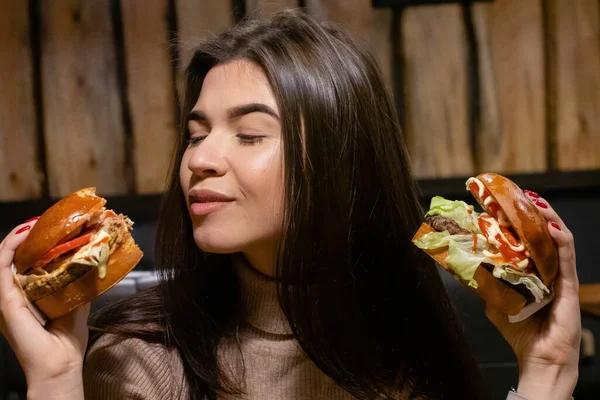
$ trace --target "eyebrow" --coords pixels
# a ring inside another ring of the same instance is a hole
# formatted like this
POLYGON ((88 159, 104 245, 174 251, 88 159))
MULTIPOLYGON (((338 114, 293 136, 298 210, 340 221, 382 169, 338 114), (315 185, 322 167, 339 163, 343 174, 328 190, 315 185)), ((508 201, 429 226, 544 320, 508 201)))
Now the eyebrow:
MULTIPOLYGON (((280 119, 276 112, 273 109, 266 105, 261 103, 252 103, 234 107, 228 110, 227 115, 228 119, 231 120, 238 118, 251 113, 258 112, 264 113, 279 121, 280 119)), ((190 112, 187 118, 187 122, 192 121, 200 121, 198 122, 209 121, 205 113, 199 110, 194 110, 190 112)))

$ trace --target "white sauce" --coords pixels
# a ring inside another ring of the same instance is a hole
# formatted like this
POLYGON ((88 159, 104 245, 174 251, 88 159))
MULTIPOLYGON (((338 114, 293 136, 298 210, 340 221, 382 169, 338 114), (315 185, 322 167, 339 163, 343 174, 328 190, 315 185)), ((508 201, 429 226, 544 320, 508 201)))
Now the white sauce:
POLYGON ((504 227, 509 227, 512 225, 511 224, 503 210, 499 208, 498 211, 497 216, 499 224, 504 227))
POLYGON ((521 269, 525 269, 527 267, 529 263, 529 259, 527 258, 523 260, 517 263, 516 262, 516 266, 520 268, 521 269))
POLYGON ((493 253, 488 251, 484 249, 483 251, 483 255, 489 258, 496 257, 498 254, 493 253))
POLYGON ((501 278, 504 271, 503 269, 498 266, 495 266, 493 270, 493 276, 496 278, 501 278))
POLYGON ((479 198, 482 198, 484 194, 484 190, 485 190, 483 183, 478 179, 474 177, 472 177, 468 179, 466 183, 467 187, 467 190, 469 190, 469 185, 473 182, 475 182, 477 184, 478 188, 478 194, 479 198))
POLYGON ((502 244, 494 238, 499 235, 503 238, 505 242, 513 251, 518 252, 524 252, 525 248, 522 242, 519 246, 514 246, 509 242, 504 234, 500 229, 500 225, 495 219, 491 218, 485 218, 486 221, 490 222, 491 226, 487 228, 488 232, 488 242, 498 247, 502 244))

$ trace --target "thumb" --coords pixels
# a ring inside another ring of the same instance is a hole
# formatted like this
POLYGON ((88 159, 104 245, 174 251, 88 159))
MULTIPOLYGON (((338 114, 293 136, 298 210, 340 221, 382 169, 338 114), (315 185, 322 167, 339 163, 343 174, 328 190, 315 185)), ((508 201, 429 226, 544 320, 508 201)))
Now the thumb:
POLYGON ((87 346, 88 336, 89 334, 87 322, 90 314, 90 303, 86 303, 73 310, 67 314, 50 322, 48 330, 55 334, 66 338, 73 342, 78 347, 81 352, 84 352, 87 346))

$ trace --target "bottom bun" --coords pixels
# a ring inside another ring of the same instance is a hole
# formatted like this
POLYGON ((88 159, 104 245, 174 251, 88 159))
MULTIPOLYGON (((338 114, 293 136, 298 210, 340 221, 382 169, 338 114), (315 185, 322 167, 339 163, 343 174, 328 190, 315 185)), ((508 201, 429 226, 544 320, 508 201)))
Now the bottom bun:
POLYGON ((120 281, 136 266, 143 256, 142 252, 136 244, 129 233, 123 243, 113 252, 108 261, 106 275, 104 279, 100 279, 98 275, 98 269, 94 268, 66 286, 34 302, 37 308, 46 315, 48 319, 52 320, 60 317, 80 306, 91 301, 111 288, 120 281))
MULTIPOLYGON (((466 281, 459 279, 460 282, 474 291, 490 306, 507 315, 514 315, 518 314, 527 302, 526 298, 500 279, 494 277, 484 266, 479 266, 475 272, 474 279, 478 285, 476 289, 468 285, 466 281)), ((447 249, 438 249, 436 250, 423 250, 446 270, 455 276, 454 272, 446 265, 445 260, 447 256, 447 249)), ((423 223, 413 238, 413 241, 430 232, 436 231, 428 225, 423 223)))

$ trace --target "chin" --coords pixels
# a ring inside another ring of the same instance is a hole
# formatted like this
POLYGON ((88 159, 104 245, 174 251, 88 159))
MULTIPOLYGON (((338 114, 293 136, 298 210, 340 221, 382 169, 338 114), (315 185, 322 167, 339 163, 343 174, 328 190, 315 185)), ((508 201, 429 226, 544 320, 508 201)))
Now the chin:
POLYGON ((241 251, 241 246, 237 243, 232 242, 230 238, 226 238, 210 237, 204 233, 195 232, 194 236, 194 240, 199 249, 206 253, 223 254, 231 254, 236 253, 241 251))

